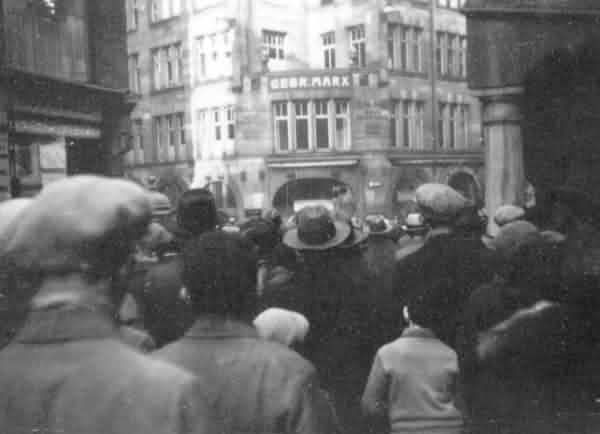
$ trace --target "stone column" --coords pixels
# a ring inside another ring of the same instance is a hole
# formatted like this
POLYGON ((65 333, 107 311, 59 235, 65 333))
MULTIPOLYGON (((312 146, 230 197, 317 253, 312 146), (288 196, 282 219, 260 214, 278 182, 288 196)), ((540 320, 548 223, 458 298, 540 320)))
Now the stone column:
POLYGON ((486 172, 485 176, 486 182, 486 209, 489 217, 488 232, 493 236, 498 230, 492 218, 493 214, 498 207, 505 204, 523 205, 525 180, 524 176, 523 147, 521 124, 520 89, 509 89, 511 90, 487 91, 478 94, 482 101, 483 113, 483 131, 486 148, 485 161, 486 172))

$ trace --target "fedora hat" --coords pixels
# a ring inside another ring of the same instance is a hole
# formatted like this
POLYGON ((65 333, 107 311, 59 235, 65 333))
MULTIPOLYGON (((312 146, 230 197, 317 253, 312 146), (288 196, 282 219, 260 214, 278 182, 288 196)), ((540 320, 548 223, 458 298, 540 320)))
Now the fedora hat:
POLYGON ((151 208, 146 190, 134 183, 126 180, 87 175, 79 175, 55 181, 44 188, 19 216, 19 222, 7 237, 5 245, 6 251, 14 265, 25 270, 51 272, 79 272, 89 270, 106 272, 121 264, 134 249, 135 242, 139 240, 146 231, 151 217, 151 208))
POLYGON ((214 196, 208 189, 202 188, 197 189, 191 189, 184 192, 178 202, 177 211, 177 226, 172 230, 176 235, 185 238, 191 236, 199 235, 205 232, 214 230, 218 223, 217 210, 214 196))
POLYGON ((350 234, 351 230, 350 226, 345 222, 334 220, 327 208, 320 206, 309 206, 304 208, 297 214, 296 223, 296 227, 286 232, 283 239, 285 244, 297 250, 326 250, 338 246, 344 242, 350 234))
POLYGON ((425 221, 444 222, 448 223, 454 221, 461 213, 466 208, 471 205, 471 202, 458 192, 448 185, 436 183, 426 183, 417 188, 416 193, 416 201, 425 221))

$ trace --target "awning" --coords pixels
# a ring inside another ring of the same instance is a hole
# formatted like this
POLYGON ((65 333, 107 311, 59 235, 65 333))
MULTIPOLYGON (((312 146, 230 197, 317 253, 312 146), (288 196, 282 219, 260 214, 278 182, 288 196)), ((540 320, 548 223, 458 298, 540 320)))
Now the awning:
POLYGON ((59 137, 70 137, 78 139, 99 139, 101 136, 101 131, 98 127, 90 125, 81 125, 65 123, 45 122, 34 120, 22 120, 18 119, 15 123, 15 131, 19 133, 25 133, 37 135, 45 135, 59 137))
POLYGON ((345 167, 354 166, 359 163, 359 159, 337 159, 339 160, 334 160, 294 161, 287 161, 271 162, 267 163, 267 167, 272 168, 278 168, 282 169, 287 168, 299 168, 322 167, 345 167))

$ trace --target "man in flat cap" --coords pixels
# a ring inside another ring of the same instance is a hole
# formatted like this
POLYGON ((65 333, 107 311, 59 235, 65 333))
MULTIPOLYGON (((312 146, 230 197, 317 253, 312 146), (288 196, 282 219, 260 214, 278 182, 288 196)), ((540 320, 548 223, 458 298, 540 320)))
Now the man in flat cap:
POLYGON ((30 304, 29 314, 17 336, 0 353, 0 433, 42 432, 70 434, 199 433, 220 433, 222 428, 205 396, 204 386, 191 375, 166 363, 150 359, 122 342, 115 319, 136 240, 143 234, 150 220, 150 206, 143 190, 131 182, 92 176, 78 176, 58 181, 46 187, 23 212, 4 241, 4 253, 9 264, 27 275, 37 291, 30 304))
POLYGON ((446 309, 441 330, 435 330, 436 334, 451 347, 455 347, 456 332, 461 320, 461 308, 473 289, 491 278, 491 271, 488 266, 485 254, 485 247, 479 238, 469 237, 456 230, 457 223, 467 208, 473 205, 465 197, 447 185, 430 183, 420 186, 416 192, 416 201, 425 223, 431 228, 422 247, 404 258, 396 264, 393 278, 394 308, 401 312, 402 305, 415 295, 443 282, 448 286, 446 292, 446 309))

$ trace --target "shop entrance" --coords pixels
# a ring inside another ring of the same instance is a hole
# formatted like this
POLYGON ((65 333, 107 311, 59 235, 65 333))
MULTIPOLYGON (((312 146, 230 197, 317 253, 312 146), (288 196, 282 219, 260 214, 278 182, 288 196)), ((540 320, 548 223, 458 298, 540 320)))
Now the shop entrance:
POLYGON ((337 211, 341 203, 351 202, 352 192, 348 185, 335 179, 329 178, 305 178, 290 181, 280 187, 274 196, 273 203, 273 207, 279 211, 282 216, 287 217, 293 215, 298 208, 304 205, 315 204, 321 204, 337 211))
POLYGON ((67 169, 67 175, 88 174, 105 174, 107 169, 106 156, 99 141, 94 139, 78 139, 66 138, 67 169))

